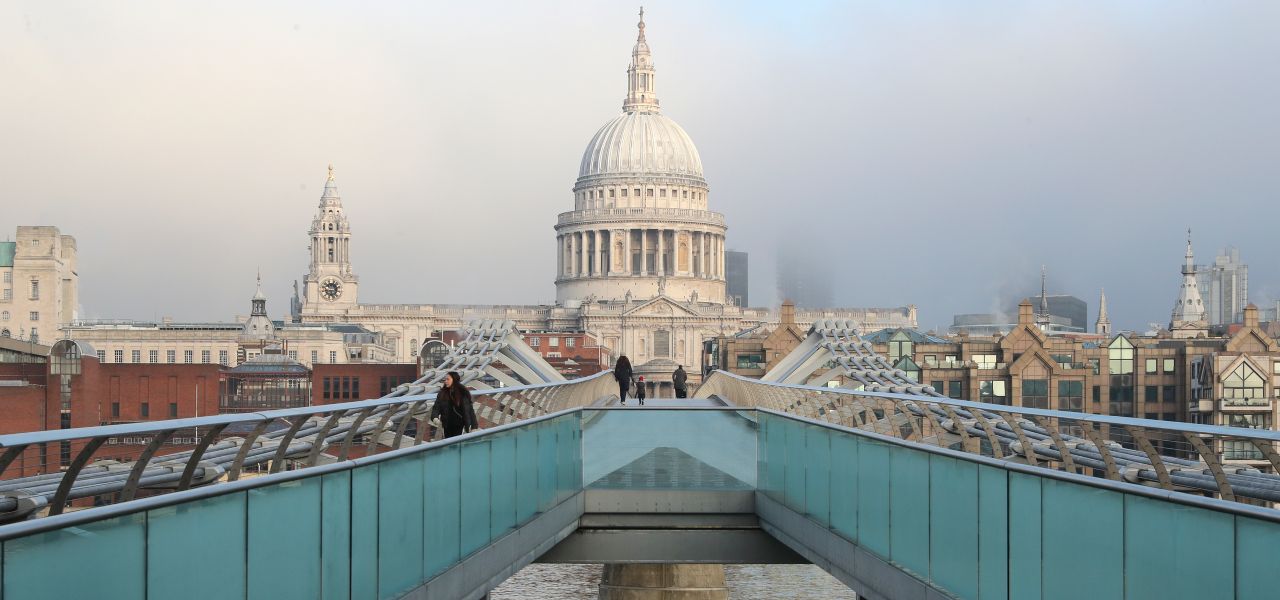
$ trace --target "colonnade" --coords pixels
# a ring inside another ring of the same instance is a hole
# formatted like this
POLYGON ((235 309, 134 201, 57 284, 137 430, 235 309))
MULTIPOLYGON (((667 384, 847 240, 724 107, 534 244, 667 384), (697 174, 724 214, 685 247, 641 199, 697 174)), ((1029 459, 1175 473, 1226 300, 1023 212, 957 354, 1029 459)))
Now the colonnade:
POLYGON ((667 228, 628 229, 591 229, 566 232, 557 236, 558 253, 558 273, 560 279, 590 277, 623 276, 677 276, 724 280, 724 232, 667 228))

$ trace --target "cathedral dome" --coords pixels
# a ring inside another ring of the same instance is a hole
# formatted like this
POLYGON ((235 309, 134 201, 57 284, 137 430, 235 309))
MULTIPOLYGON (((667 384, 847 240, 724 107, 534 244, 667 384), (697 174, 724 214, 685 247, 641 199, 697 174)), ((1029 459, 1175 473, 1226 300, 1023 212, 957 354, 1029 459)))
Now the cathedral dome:
POLYGON ((699 154, 691 138, 676 122, 658 112, 626 112, 607 122, 595 135, 587 146, 581 161, 579 179, 611 176, 663 175, 703 179, 703 169, 699 154))

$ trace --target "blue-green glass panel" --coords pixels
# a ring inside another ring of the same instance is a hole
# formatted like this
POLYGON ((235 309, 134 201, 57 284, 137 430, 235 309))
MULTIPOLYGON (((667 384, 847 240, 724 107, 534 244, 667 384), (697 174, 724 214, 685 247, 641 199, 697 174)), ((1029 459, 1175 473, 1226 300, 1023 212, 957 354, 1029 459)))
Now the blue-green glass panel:
POLYGON ((246 493, 239 492, 147 511, 147 595, 152 598, 228 599, 244 597, 246 580, 246 493), (211 577, 197 585, 192 585, 191 565, 197 565, 211 573, 217 573, 217 577, 211 577))
POLYGON ((698 411, 653 409, 649 410, 586 410, 585 429, 582 433, 585 453, 582 469, 589 486, 598 488, 699 489, 754 489, 757 476, 757 430, 750 411, 698 411))
POLYGON ((890 534, 889 526, 890 518, 889 447, 885 444, 864 439, 859 441, 858 450, 858 481, 857 485, 858 503, 858 543, 869 550, 887 559, 890 554, 890 534))
POLYGON ((294 597, 314 598, 320 596, 320 564, 321 482, 319 478, 296 480, 248 490, 248 600, 294 597))
POLYGON ((855 435, 841 432, 836 432, 831 435, 831 467, 830 504, 831 526, 838 534, 851 541, 857 542, 858 495, 857 477, 858 471, 858 439, 855 435))
POLYGON ((513 431, 493 435, 490 443, 491 497, 490 540, 496 539, 515 527, 516 523, 516 440, 513 431))
POLYGON ((577 456, 575 445, 577 443, 576 428, 575 422, 563 415, 554 420, 557 432, 557 462, 556 503, 562 501, 577 491, 578 466, 575 460, 577 456))
POLYGON ((424 453, 414 453, 380 463, 378 497, 378 568, 379 598, 396 598, 423 582, 424 556, 423 540, 424 524, 423 490, 424 486, 424 453))
POLYGON ((26 599, 98 598, 107 589, 120 598, 143 598, 145 593, 145 515, 134 514, 5 541, 3 545, 4 561, 3 598, 26 599))
POLYGON ((890 540, 892 561, 921 577, 927 577, 929 570, 929 455, 924 452, 898 446, 890 446, 890 540))
POLYGON ((1280 569, 1276 569, 1277 559, 1280 555, 1280 524, 1243 517, 1236 517, 1235 533, 1236 537, 1235 555, 1236 563, 1235 573, 1237 598, 1273 598, 1280 589, 1280 569))
POLYGON ((1231 598, 1234 594, 1234 520, 1233 515, 1127 494, 1124 498, 1125 572, 1125 597, 1130 600, 1175 598, 1231 598))
POLYGON ((786 449, 784 483, 784 497, 786 506, 801 514, 805 513, 805 469, 807 457, 805 435, 805 424, 788 419, 785 423, 786 449))
POLYGON ((536 425, 538 441, 538 500, 539 512, 546 511, 555 505, 556 491, 556 484, 558 469, 556 460, 557 456, 556 429, 551 422, 543 422, 536 425))
POLYGON ((1041 478, 1023 473, 1008 473, 1008 573, 1009 577, 1008 592, 1010 599, 1041 599, 1042 581, 1042 528, 1041 507, 1042 499, 1041 478))
POLYGON ((979 496, 978 515, 979 522, 978 549, 979 597, 983 600, 1007 600, 1009 596, 1009 551, 1008 472, 997 467, 982 465, 978 467, 979 496))
POLYGON ((351 595, 353 599, 373 598, 377 597, 378 542, 379 526, 378 511, 379 473, 380 463, 358 467, 352 471, 351 512, 351 595))
POLYGON ((781 417, 765 414, 760 417, 767 420, 769 424, 766 441, 766 449, 759 453, 765 457, 767 476, 767 492, 770 497, 780 502, 784 501, 786 465, 786 420, 781 417))
MULTIPOLYGON (((566 417, 570 422, 574 437, 573 452, 574 452, 573 471, 573 483, 571 491, 575 494, 583 490, 585 486, 584 477, 584 452, 585 452, 582 423, 582 413, 575 413, 566 417)), ((754 437, 751 442, 754 446, 754 437)))
POLYGON ((831 523, 830 514, 831 450, 830 442, 831 430, 820 426, 808 425, 804 429, 807 460, 804 465, 805 473, 805 490, 806 514, 815 521, 829 527, 831 523))
POLYGON ((538 438, 535 426, 521 428, 514 432, 516 444, 516 523, 525 523, 538 512, 538 438))
POLYGON ((978 466, 974 463, 935 454, 929 458, 929 513, 930 577, 936 585, 961 598, 978 598, 979 536, 986 532, 980 532, 978 507, 979 501, 978 466))
POLYGON ((425 458, 424 507, 424 539, 425 561, 424 578, 429 579, 441 573, 460 559, 460 517, 461 511, 460 496, 461 490, 460 447, 456 444, 429 450, 425 458))
POLYGON ((322 476, 322 520, 321 543, 322 565, 322 592, 324 600, 345 600, 350 598, 351 572, 351 471, 343 471, 322 476))
POLYGON ((1043 594, 1047 600, 1090 598, 1121 598, 1124 592, 1123 536, 1124 532, 1124 499, 1121 493, 1067 482, 1045 479, 1042 484, 1043 530, 1045 542, 1043 549, 1043 594))
POLYGON ((490 540, 490 462, 489 441, 483 438, 478 440, 461 443, 461 555, 465 557, 487 545, 490 540))

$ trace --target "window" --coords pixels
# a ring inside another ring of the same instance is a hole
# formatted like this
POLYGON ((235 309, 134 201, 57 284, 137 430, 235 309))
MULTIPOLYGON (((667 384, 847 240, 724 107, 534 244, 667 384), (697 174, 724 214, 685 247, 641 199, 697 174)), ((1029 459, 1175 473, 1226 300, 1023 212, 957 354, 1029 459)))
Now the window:
POLYGON ((131 362, 136 364, 141 362, 141 350, 131 350, 131 362))
POLYGON ((932 387, 936 392, 941 393, 945 386, 944 381, 935 380, 930 382, 930 387, 932 387))
POLYGON ((185 350, 183 353, 183 361, 185 364, 189 364, 193 363, 194 357, 194 350, 185 350))
POLYGON ((588 194, 588 199, 590 200, 594 200, 595 196, 594 191, 589 191, 588 194))
POLYGON ((1144 372, 1147 374, 1152 374, 1157 373, 1157 367, 1158 361, 1154 358, 1149 358, 1145 360, 1145 367, 1144 372))
POLYGON ((621 197, 628 197, 628 190, 627 188, 623 188, 622 190, 621 188, 621 197))
POLYGON ((1274 374, 1279 375, 1280 375, 1280 360, 1279 360, 1274 363, 1273 364, 1273 370, 1274 374))
POLYGON ((118 349, 113 351, 113 361, 116 363, 124 363, 124 354, 123 350, 118 349))
POLYGON ((534 348, 538 348, 540 345, 540 338, 536 337, 531 337, 529 341, 530 347, 534 348))
POLYGON ((1077 412, 1083 412, 1083 382, 1076 380, 1062 380, 1058 382, 1058 409, 1062 411, 1077 412))
POLYGON ((977 354, 972 356, 979 369, 995 369, 997 362, 997 355, 993 354, 977 354))
POLYGON ((39 334, 37 329, 33 326, 29 337, 30 341, 35 342, 39 342, 39 334))
POLYGON ((6 271, 3 275, 3 282, 7 284, 12 282, 12 272, 10 271, 6 271))
POLYGON ((150 350, 148 353, 149 363, 159 363, 159 350, 150 350))
POLYGON ((322 381, 322 390, 323 388, 322 397, 324 399, 331 399, 331 378, 325 376, 322 381))
POLYGON ((1095 384, 1092 388, 1092 401, 1095 403, 1100 403, 1101 398, 1101 394, 1100 392, 1101 386, 1095 384))
POLYGON ((176 350, 167 350, 166 355, 167 363, 171 364, 176 363, 176 350))
POLYGON ((937 355, 924 355, 923 358, 925 365, 929 367, 936 367, 938 363, 937 359, 937 355))
POLYGON ((298 357, 298 355, 297 351, 290 350, 292 351, 288 351, 288 357, 292 360, 297 361, 298 357))
POLYGON ((892 335, 888 343, 889 351, 889 363, 897 363, 902 356, 912 356, 913 352, 913 344, 907 334, 900 330, 892 335))
MULTIPOLYGON (((671 353, 671 335, 669 330, 658 330, 653 332, 654 348, 654 356, 661 357, 669 357, 671 353)), ((570 346, 567 339, 566 341, 566 347, 570 346)))
POLYGON ((1246 362, 1241 362, 1223 381, 1223 398, 1226 405, 1230 406, 1253 405, 1266 405, 1268 401, 1264 394, 1264 383, 1262 377, 1246 362))
POLYGON ((1144 387, 1144 400, 1149 403, 1159 402, 1159 386, 1148 385, 1144 387))
POLYGON ((635 188, 634 191, 634 196, 638 197, 641 196, 641 189, 639 188, 635 188))
POLYGON ((1022 406, 1032 408, 1048 409, 1048 380, 1042 379, 1024 379, 1022 382, 1022 406))
POLYGON ((337 359, 337 352, 335 351, 330 351, 329 354, 329 363, 333 364, 337 362, 336 357, 337 359))
POLYGON ((549 347, 559 347, 559 338, 555 337, 547 337, 549 347))
POLYGON ((1053 354, 1052 357, 1055 362, 1061 367, 1065 369, 1073 368, 1074 359, 1073 354, 1053 354))
POLYGON ((178 418, 178 407, 177 403, 169 403, 169 418, 178 418))
POLYGON ((34 279, 30 283, 30 299, 35 300, 39 299, 40 288, 39 287, 39 281, 34 279))
POLYGON ((6 287, 3 291, 3 300, 7 301, 12 299, 12 290, 6 287))
POLYGON ((318 351, 314 350, 312 350, 310 356, 310 361, 313 365, 314 364, 319 362, 318 354, 318 351))
POLYGON ((565 348, 574 348, 576 345, 576 338, 565 338, 565 348))
POLYGON ((653 197, 654 195, 654 190, 651 188, 647 188, 646 191, 646 196, 649 197, 653 197))
POLYGON ((1093 358, 1087 361, 1090 370, 1093 375, 1100 375, 1100 359, 1093 358))
POLYGON ((736 357, 736 366, 740 369, 760 369, 765 360, 763 354, 759 353, 739 353, 736 357))
POLYGON ((120 406, 119 402, 113 402, 111 405, 111 417, 116 418, 120 418, 120 406))
POLYGON ((1134 415, 1134 409, 1133 405, 1135 392, 1133 383, 1134 363, 1134 346, 1125 336, 1121 335, 1116 337, 1108 347, 1108 354, 1110 378, 1109 394, 1110 405, 1108 414, 1129 417, 1134 415))
POLYGON ((96 351, 99 362, 106 362, 106 352, 103 350, 98 350, 97 353, 96 351))
POLYGON ((909 356, 903 356, 898 362, 893 365, 895 369, 901 369, 905 374, 907 379, 917 383, 920 379, 921 369, 909 356))
POLYGON ((219 364, 225 365, 229 365, 229 355, 228 351, 224 350, 219 350, 219 364))
POLYGON ((950 365, 955 365, 958 361, 958 355, 945 355, 944 361, 950 365))
POLYGON ((1162 401, 1167 403, 1176 402, 1177 396, 1177 386, 1173 385, 1165 385, 1163 388, 1162 401))
POLYGON ((149 402, 142 402, 140 405, 140 414, 141 418, 149 418, 149 402))
POLYGON ((32 321, 38 321, 39 319, 39 312, 35 311, 31 311, 29 314, 29 320, 32 321))
POLYGON ((962 380, 948 380, 948 397, 954 399, 962 399, 963 395, 962 380))
POLYGON ((667 189, 664 188, 659 190, 660 194, 658 195, 663 198, 667 197, 667 189))
POLYGON ((1171 374, 1175 373, 1176 361, 1172 358, 1163 359, 1163 372, 1167 374, 1171 374))
POLYGON ((1006 382, 1003 380, 985 380, 980 382, 980 399, 982 402, 996 404, 1008 404, 1006 382))
POLYGON ((211 351, 207 350, 201 350, 201 364, 209 364, 211 361, 211 351))

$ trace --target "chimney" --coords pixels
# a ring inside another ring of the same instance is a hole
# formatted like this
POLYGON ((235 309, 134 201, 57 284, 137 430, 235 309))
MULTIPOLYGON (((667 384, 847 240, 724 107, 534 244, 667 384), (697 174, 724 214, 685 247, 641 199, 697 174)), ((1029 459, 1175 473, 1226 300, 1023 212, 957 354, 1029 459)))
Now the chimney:
POLYGON ((780 313, 780 324, 785 325, 795 325, 795 303, 789 300, 784 300, 781 306, 780 313))
POLYGON ((1259 322, 1258 309, 1255 304, 1249 303, 1244 309, 1244 327, 1259 327, 1259 322))
POLYGON ((1033 306, 1029 299, 1024 299, 1018 306, 1018 325, 1033 325, 1034 321, 1033 306))

